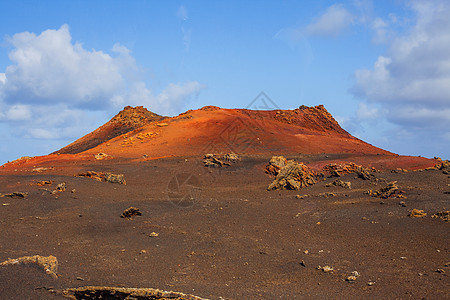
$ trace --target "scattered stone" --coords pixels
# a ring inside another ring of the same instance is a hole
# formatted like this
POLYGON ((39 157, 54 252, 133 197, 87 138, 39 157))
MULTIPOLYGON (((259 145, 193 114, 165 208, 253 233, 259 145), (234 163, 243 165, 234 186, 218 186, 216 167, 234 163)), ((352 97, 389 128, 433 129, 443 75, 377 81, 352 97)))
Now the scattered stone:
POLYGON ((343 165, 339 165, 335 163, 327 165, 323 168, 323 169, 325 173, 329 174, 329 177, 340 177, 347 174, 356 173, 358 178, 360 178, 364 180, 371 180, 376 178, 374 174, 370 173, 376 171, 373 167, 372 169, 365 168, 352 162, 351 162, 343 165))
MULTIPOLYGON (((288 160, 285 164, 280 170, 276 172, 276 176, 274 180, 267 189, 268 190, 286 189, 291 190, 298 190, 300 189, 316 183, 315 176, 315 172, 308 167, 302 163, 298 163, 292 160, 288 160)), ((270 161, 277 160, 281 160, 280 157, 273 157, 270 161)), ((270 167, 266 167, 266 170, 272 170, 270 167)), ((276 166, 272 169, 276 171, 276 166)), ((268 166, 272 165, 270 162, 268 166)))
POLYGON ((33 167, 32 172, 37 172, 39 173, 44 171, 53 169, 53 167, 48 168, 46 167, 37 167, 39 168, 34 168, 33 167))
POLYGON ((126 182, 123 174, 117 174, 107 173, 92 171, 88 171, 85 173, 80 173, 75 176, 82 177, 86 177, 94 179, 98 181, 104 181, 112 183, 118 183, 126 185, 126 182))
POLYGON ((445 273, 445 270, 443 269, 438 268, 436 271, 437 273, 441 273, 441 274, 445 273))
POLYGON ((324 192, 326 193, 321 193, 316 196, 318 196, 327 198, 330 197, 336 196, 336 194, 331 192, 332 193, 328 192, 324 192))
POLYGON ((400 190, 398 186, 396 181, 395 181, 388 183, 388 185, 376 191, 370 190, 366 192, 369 195, 373 197, 379 197, 383 199, 394 198, 405 198, 407 197, 403 195, 404 191, 400 190))
POLYGON ((76 280, 82 281, 86 280, 84 278, 80 277, 76 277, 76 280))
POLYGON ((140 208, 130 207, 126 209, 125 209, 120 217, 123 218, 127 218, 129 219, 135 216, 141 216, 142 214, 139 209, 140 208))
POLYGON ((449 222, 450 220, 450 211, 442 211, 438 212, 436 214, 432 215, 432 218, 440 218, 446 222, 449 222))
POLYGON ((94 286, 87 286, 83 287, 66 289, 62 292, 64 296, 73 299, 83 299, 87 300, 102 299, 163 299, 191 300, 205 300, 205 299, 193 295, 170 291, 164 291, 156 289, 146 288, 130 288, 116 287, 94 286))
POLYGON ((237 154, 233 153, 228 153, 224 155, 223 154, 223 159, 229 162, 233 162, 234 163, 240 160, 240 158, 237 154))
POLYGON ((73 189, 72 188, 71 193, 76 193, 78 191, 75 189, 73 189))
POLYGON ((94 158, 97 160, 102 160, 108 157, 109 157, 109 155, 105 153, 101 152, 99 153, 94 155, 94 158))
POLYGON ((11 192, 13 193, 4 194, 0 194, 0 197, 4 197, 17 198, 24 198, 28 196, 28 192, 11 192))
POLYGON ((67 183, 63 182, 59 184, 58 184, 56 188, 57 191, 60 192, 64 192, 66 189, 66 184, 67 183))
POLYGON ((359 272, 355 271, 353 271, 346 279, 346 281, 351 282, 355 282, 360 275, 359 272))
POLYGON ((159 235, 159 233, 153 232, 149 234, 149 237, 158 237, 159 235))
POLYGON ((94 179, 99 181, 103 181, 105 174, 101 172, 92 171, 88 171, 85 173, 80 173, 77 175, 75 176, 82 177, 86 177, 94 179))
POLYGON ((40 186, 51 185, 53 182, 51 180, 45 180, 41 181, 39 181, 35 184, 38 186, 40 186))
POLYGON ((306 267, 306 265, 303 259, 302 261, 301 259, 300 264, 301 266, 306 267))
POLYGON ((366 284, 369 286, 373 286, 375 283, 371 281, 370 281, 366 284))
POLYGON ((3 203, 2 206, 9 206, 11 204, 9 203, 3 203))
POLYGON ((126 180, 125 182, 124 176, 123 174, 119 174, 105 173, 105 181, 108 182, 113 183, 117 183, 126 185, 126 180))
POLYGON ((321 270, 325 273, 331 273, 335 270, 333 268, 327 265, 323 267, 321 267, 320 265, 315 269, 320 270, 321 270))
POLYGON ((399 204, 400 206, 405 207, 407 206, 405 202, 404 201, 400 201, 399 204))
POLYGON ((219 157, 213 154, 205 154, 203 158, 203 162, 205 167, 212 167, 214 168, 227 166, 231 166, 231 162, 237 162, 239 159, 237 155, 233 154, 226 154, 222 157, 219 157))
POLYGON ((331 183, 327 184, 326 183, 326 187, 337 186, 349 189, 351 189, 351 182, 345 182, 339 179, 337 179, 331 183))
POLYGON ((413 209, 408 216, 410 217, 419 218, 427 216, 427 212, 426 214, 423 210, 416 209, 413 209))
POLYGON ((39 255, 36 255, 32 256, 26 256, 15 259, 9 259, 1 263, 0 262, 0 266, 14 265, 21 264, 35 264, 43 268, 46 273, 51 276, 55 278, 58 278, 57 274, 58 262, 56 258, 57 257, 52 256, 44 257, 39 255))
POLYGON ((391 173, 407 173, 408 171, 408 170, 400 168, 398 168, 394 170, 391 170, 391 173))

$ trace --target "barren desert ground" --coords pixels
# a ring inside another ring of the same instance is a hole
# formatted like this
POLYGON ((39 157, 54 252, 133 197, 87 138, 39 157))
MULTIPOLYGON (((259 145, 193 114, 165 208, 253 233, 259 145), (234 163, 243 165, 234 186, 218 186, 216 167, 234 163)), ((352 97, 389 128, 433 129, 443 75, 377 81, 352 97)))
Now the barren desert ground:
MULTIPOLYGON (((1 260, 31 255, 54 256, 58 259, 57 279, 50 276, 35 265, 12 265, 0 267, 1 299, 61 299, 63 289, 85 286, 100 286, 150 288, 175 291, 212 299, 338 298, 343 299, 447 299, 449 289, 449 223, 432 215, 448 208, 450 194, 449 177, 440 170, 430 170, 401 173, 376 172, 373 180, 363 180, 350 173, 340 178, 351 183, 351 190, 337 186, 325 187, 336 178, 329 178, 301 190, 265 190, 274 178, 263 171, 271 157, 248 156, 226 168, 204 168, 198 157, 191 157, 150 160, 138 164, 125 161, 112 164, 108 161, 75 164, 71 167, 24 174, 1 174, 0 189, 3 193, 21 191, 30 193, 24 198, 1 197, 1 260), (89 178, 72 176, 90 170, 125 174, 126 185, 99 181, 89 178), (407 198, 383 199, 366 195, 365 191, 378 189, 395 180, 407 198), (142 215, 128 219, 119 217, 129 207, 138 207, 142 215), (426 217, 414 218, 407 215, 415 208, 427 213, 426 217), (64 181, 67 190, 53 194, 43 189, 51 190, 64 181), (35 183, 45 180, 54 182, 42 188, 35 183), (347 280, 354 270, 360 275, 352 282, 347 280), (330 272, 317 268, 332 267, 330 272)), ((290 157, 308 163, 323 159, 322 155, 290 157)))

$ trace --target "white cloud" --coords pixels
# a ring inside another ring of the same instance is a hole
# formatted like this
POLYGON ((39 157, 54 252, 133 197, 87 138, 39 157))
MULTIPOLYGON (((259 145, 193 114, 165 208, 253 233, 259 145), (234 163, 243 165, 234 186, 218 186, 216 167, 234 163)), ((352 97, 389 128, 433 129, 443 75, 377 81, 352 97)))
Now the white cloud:
POLYGON ((186 8, 182 5, 178 8, 178 9, 176 14, 179 19, 183 21, 189 20, 188 19, 188 12, 186 8))
POLYGON ((357 119, 362 120, 368 120, 375 119, 379 117, 379 109, 376 107, 372 107, 367 104, 363 102, 361 102, 360 104, 359 102, 358 108, 356 112, 356 115, 357 119))
POLYGON ((374 103, 380 103, 388 112, 387 116, 390 121, 405 126, 410 126, 414 124, 437 129, 443 132, 448 132, 450 127, 450 20, 450 3, 442 1, 411 1, 411 7, 416 15, 416 20, 411 29, 404 34, 393 38, 386 54, 378 58, 372 69, 362 69, 355 72, 356 83, 352 90, 355 95, 374 103))
POLYGON ((354 16, 350 12, 344 8, 342 4, 335 4, 329 7, 328 7, 326 11, 314 22, 305 27, 305 34, 313 36, 335 36, 339 35, 342 31, 352 24, 354 20, 354 16))
POLYGON ((5 119, 13 121, 19 121, 28 120, 31 116, 31 110, 29 106, 25 105, 13 105, 5 112, 4 117, 5 119))
POLYGON ((372 40, 375 44, 385 43, 387 41, 387 37, 389 26, 388 22, 387 22, 381 18, 375 18, 371 23, 370 27, 374 32, 374 36, 372 40))
POLYGON ((169 84, 162 92, 155 96, 152 91, 147 88, 144 82, 136 82, 132 84, 126 94, 121 95, 117 95, 112 99, 115 104, 119 106, 130 105, 143 105, 153 111, 157 111, 161 114, 170 115, 180 112, 190 98, 198 96, 201 90, 205 89, 206 86, 195 81, 182 84, 169 84))
POLYGON ((179 20, 181 20, 182 24, 181 28, 183 44, 186 51, 189 51, 191 41, 192 29, 184 26, 188 23, 189 18, 188 16, 188 12, 185 6, 181 5, 177 10, 176 14, 179 20))
POLYGON ((37 36, 33 33, 26 32, 16 34, 8 41, 14 48, 8 55, 13 64, 7 67, 5 73, 5 82, 2 89, 5 102, 10 103, 24 102, 31 103, 38 101, 42 103, 59 103, 62 99, 74 106, 90 103, 104 104, 112 94, 114 94, 121 85, 123 81, 120 68, 115 58, 101 51, 86 51, 80 43, 72 44, 68 25, 63 25, 59 30, 46 30, 37 36))
MULTIPOLYGON (((197 95, 205 86, 195 81, 179 84, 171 83, 159 93, 155 94, 148 88, 140 75, 140 69, 128 48, 119 44, 112 45, 111 54, 101 51, 85 49, 80 42, 73 43, 68 24, 56 30, 47 30, 38 35, 28 32, 18 33, 6 40, 14 47, 9 55, 12 64, 7 67, 4 73, 0 73, 0 122, 14 122, 13 131, 19 136, 48 139, 69 138, 77 137, 98 126, 96 119, 88 116, 92 112, 97 111, 97 117, 103 112, 116 112, 126 105, 143 105, 159 114, 172 114, 179 113, 188 99, 197 95)), ((187 17, 187 10, 182 16, 187 17)))

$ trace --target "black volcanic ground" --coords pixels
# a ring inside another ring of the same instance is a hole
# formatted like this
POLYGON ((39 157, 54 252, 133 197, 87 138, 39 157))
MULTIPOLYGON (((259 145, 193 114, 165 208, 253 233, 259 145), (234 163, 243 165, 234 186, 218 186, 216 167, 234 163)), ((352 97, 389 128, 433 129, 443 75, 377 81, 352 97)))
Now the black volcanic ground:
MULTIPOLYGON (((212 299, 273 299, 277 298, 300 299, 332 298, 337 299, 449 299, 449 223, 440 218, 432 218, 433 214, 448 209, 450 197, 449 176, 437 169, 402 173, 382 172, 374 173, 379 180, 361 180, 353 174, 345 175, 341 180, 351 182, 352 189, 324 186, 335 179, 330 178, 299 191, 266 191, 273 177, 263 171, 270 157, 243 156, 242 160, 226 168, 209 169, 202 166, 200 157, 157 159, 137 164, 110 160, 82 163, 75 168, 79 172, 94 170, 124 174, 127 184, 113 184, 71 174, 56 175, 57 170, 0 175, 0 192, 4 194, 16 191, 29 192, 26 198, 0 197, 0 261, 30 255, 55 256, 59 263, 57 280, 34 265, 18 265, 0 266, 0 299, 60 299, 65 288, 85 286, 145 287, 176 291, 212 299), (364 194, 368 190, 375 190, 395 180, 407 198, 382 199, 364 194), (139 208, 143 215, 130 219, 119 218, 123 211, 130 206, 139 208), (421 218, 407 217, 413 208, 424 210, 428 216, 421 218), (52 190, 61 182, 66 182, 66 191, 52 194, 42 189, 52 190), (43 180, 52 180, 52 185, 40 187, 34 183, 43 180), (355 282, 345 281, 354 270, 359 274, 355 282), (335 271, 327 273, 317 267, 331 266, 335 271), (295 195, 309 195, 302 199, 295 195), (335 193, 327 197, 322 193, 335 193)), ((297 156, 296 161, 312 161, 325 158, 317 156, 297 156)))

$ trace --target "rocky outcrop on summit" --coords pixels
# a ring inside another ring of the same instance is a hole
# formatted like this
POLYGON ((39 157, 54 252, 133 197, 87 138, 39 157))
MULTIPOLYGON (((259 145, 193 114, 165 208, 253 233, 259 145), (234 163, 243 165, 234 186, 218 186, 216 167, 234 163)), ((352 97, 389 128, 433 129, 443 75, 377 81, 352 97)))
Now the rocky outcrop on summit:
POLYGON ((53 153, 66 154, 77 154, 95 147, 103 143, 116 137, 156 121, 160 121, 167 118, 154 113, 141 106, 133 107, 127 106, 115 116, 111 120, 94 131, 88 134, 65 147, 53 153))

